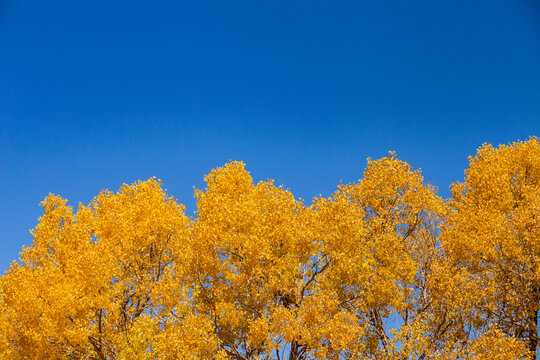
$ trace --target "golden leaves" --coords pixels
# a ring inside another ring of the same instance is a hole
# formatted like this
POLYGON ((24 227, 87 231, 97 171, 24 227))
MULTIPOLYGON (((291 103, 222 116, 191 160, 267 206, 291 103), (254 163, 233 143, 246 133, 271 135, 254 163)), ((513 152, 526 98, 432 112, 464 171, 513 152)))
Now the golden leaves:
MULTIPOLYGON (((532 350, 531 358, 536 358, 538 339, 538 327, 537 322, 540 305, 538 266, 540 259, 540 226, 538 214, 538 207, 540 196, 540 140, 532 137, 529 141, 503 145, 497 149, 487 144, 480 148, 476 156, 469 158, 470 163, 464 183, 454 185, 453 191, 456 195, 451 204, 453 208, 440 239, 445 252, 454 266, 458 286, 467 291, 461 298, 464 310, 472 314, 477 327, 489 330, 494 326, 500 334, 514 338, 513 344, 518 347, 525 344, 532 350)), ((474 346, 481 347, 493 343, 492 349, 502 346, 495 337, 487 337, 474 346)), ((509 355, 504 358, 520 358, 523 356, 509 355)), ((491 356, 477 355, 481 358, 496 358, 491 356)))
POLYGON ((400 359, 523 358, 538 340, 533 320, 538 311, 539 282, 540 149, 536 139, 497 148, 485 144, 471 160, 464 182, 453 185, 453 198, 446 202, 436 195, 436 188, 425 183, 421 173, 392 153, 383 159, 369 160, 362 179, 353 184, 341 184, 330 198, 317 198, 308 206, 272 181, 255 183, 242 162, 231 162, 205 176, 206 189, 195 191, 197 214, 191 219, 184 214, 184 207, 170 197, 155 178, 123 186, 117 192, 103 191, 88 205, 79 204, 76 212, 61 198, 52 194, 43 201, 44 213, 33 232, 34 243, 22 251, 21 257, 0 280, 0 359, 244 359, 400 359))

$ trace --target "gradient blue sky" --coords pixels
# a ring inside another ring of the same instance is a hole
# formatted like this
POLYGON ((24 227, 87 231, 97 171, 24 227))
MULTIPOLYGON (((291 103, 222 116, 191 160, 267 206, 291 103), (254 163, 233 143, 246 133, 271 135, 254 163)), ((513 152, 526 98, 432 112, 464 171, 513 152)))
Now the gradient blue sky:
POLYGON ((38 204, 50 191, 69 199, 72 205, 89 201, 102 189, 116 190, 121 184, 156 176, 192 213, 195 209, 192 186, 203 187, 203 175, 232 159, 245 161, 255 180, 272 178, 307 201, 318 194, 329 195, 340 181, 349 182, 361 178, 367 157, 378 158, 391 150, 423 172, 425 178, 440 187, 440 195, 449 196, 449 183, 462 179, 468 157, 484 142, 500 144, 540 134, 540 5, 533 0, 368 1, 66 1, 0 0, 0 270, 5 270, 31 238, 28 229, 35 227, 42 210, 38 204))

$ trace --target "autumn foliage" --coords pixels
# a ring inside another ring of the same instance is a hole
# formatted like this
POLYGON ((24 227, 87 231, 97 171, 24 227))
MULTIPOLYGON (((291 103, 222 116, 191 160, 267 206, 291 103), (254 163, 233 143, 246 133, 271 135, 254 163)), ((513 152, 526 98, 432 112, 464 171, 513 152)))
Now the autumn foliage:
POLYGON ((369 160, 362 178, 356 183, 340 185, 330 198, 316 198, 308 205, 269 180, 255 184, 242 162, 231 162, 205 176, 206 190, 196 190, 197 210, 195 217, 186 217, 184 207, 166 193, 159 181, 152 179, 122 186, 118 192, 103 191, 87 205, 79 204, 76 212, 60 196, 50 195, 43 201, 44 213, 33 232, 33 242, 0 280, 0 359, 84 359, 88 360, 155 359, 291 359, 535 359, 538 345, 538 313, 540 305, 540 139, 532 139, 497 148, 485 144, 471 160, 463 182, 452 185, 452 198, 445 200, 436 195, 436 188, 426 183, 420 172, 392 154, 379 160, 369 160))

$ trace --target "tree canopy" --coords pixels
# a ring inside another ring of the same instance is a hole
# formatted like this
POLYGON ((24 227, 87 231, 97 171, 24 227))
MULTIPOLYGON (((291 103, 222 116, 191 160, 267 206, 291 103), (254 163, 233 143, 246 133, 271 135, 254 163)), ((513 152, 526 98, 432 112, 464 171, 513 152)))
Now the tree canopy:
POLYGON ((50 195, 41 203, 45 211, 32 233, 33 241, 0 279, 0 359, 49 359, 96 360, 159 359, 280 360, 327 359, 536 359, 538 344, 538 312, 540 308, 540 139, 535 138, 496 148, 486 143, 469 162, 464 181, 453 185, 451 199, 442 199, 418 171, 392 153, 378 160, 370 160, 360 181, 340 185, 330 198, 316 198, 308 205, 272 181, 254 182, 242 162, 233 161, 205 176, 206 189, 196 190, 197 210, 194 217, 186 216, 184 208, 154 178, 121 187, 118 192, 103 191, 87 205, 79 204, 76 211, 60 196, 50 195))

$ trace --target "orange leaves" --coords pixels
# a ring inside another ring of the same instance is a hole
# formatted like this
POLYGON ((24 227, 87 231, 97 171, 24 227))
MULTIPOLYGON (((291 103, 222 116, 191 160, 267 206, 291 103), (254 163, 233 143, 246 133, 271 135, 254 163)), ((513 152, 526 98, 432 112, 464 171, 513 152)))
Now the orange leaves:
MULTIPOLYGON (((538 312, 540 308, 540 279, 537 274, 540 255, 538 206, 540 197, 540 140, 532 137, 529 141, 503 145, 497 148, 485 144, 471 160, 463 184, 456 184, 453 191, 456 195, 452 203, 453 210, 447 221, 447 225, 440 238, 444 249, 462 279, 460 287, 470 290, 463 300, 466 309, 475 315, 477 324, 488 326, 497 326, 503 335, 512 336, 526 344, 532 351, 531 358, 536 358, 536 348, 538 344, 538 312)), ((485 338, 479 344, 492 343, 485 338)))
POLYGON ((489 329, 486 333, 481 335, 478 339, 471 341, 470 347, 460 353, 461 358, 466 359, 491 360, 516 360, 526 358, 532 356, 536 359, 536 356, 528 351, 522 342, 515 338, 508 338, 501 330, 495 329, 489 329))
POLYGON ((31 351, 27 346, 53 351, 56 357, 68 356, 72 358, 111 357, 121 353, 119 349, 142 315, 157 314, 157 301, 152 298, 154 287, 169 270, 179 247, 174 244, 186 242, 188 230, 188 220, 180 206, 161 189, 161 184, 154 179, 130 186, 124 185, 118 193, 103 192, 88 206, 80 205, 77 214, 73 214, 66 201, 56 196, 49 196, 44 202, 45 213, 33 233, 35 242, 21 254, 24 265, 13 265, 8 273, 0 282, 4 312, 2 321, 6 324, 20 324, 20 326, 5 325, 9 338, 5 339, 9 348, 20 348, 20 356, 31 351))
POLYGON ((242 162, 231 162, 205 176, 206 189, 196 190, 197 212, 194 218, 186 217, 183 206, 170 197, 155 178, 123 186, 117 192, 103 191, 88 205, 80 204, 75 213, 63 198, 51 195, 43 201, 44 213, 33 232, 34 242, 0 280, 0 359, 236 359, 414 359, 523 358, 538 342, 536 323, 540 296, 540 225, 540 149, 537 138, 496 149, 488 145, 481 148, 467 171, 465 182, 453 185, 454 198, 446 202, 436 195, 436 188, 425 183, 421 173, 393 154, 378 160, 369 160, 362 179, 353 184, 341 184, 330 198, 317 198, 308 206, 272 181, 255 183, 242 162))

